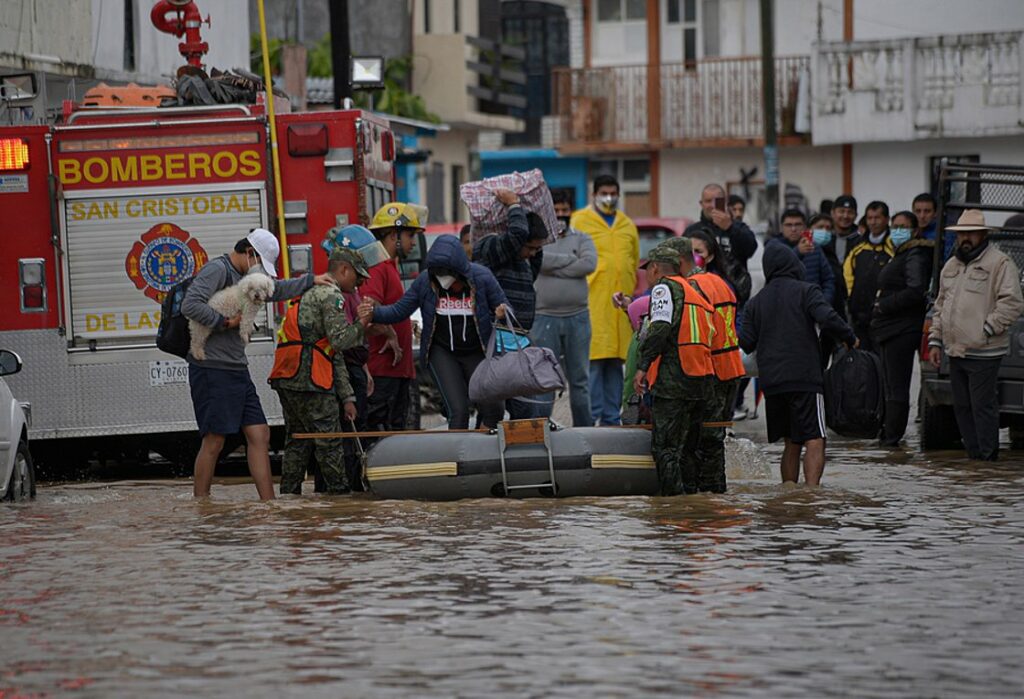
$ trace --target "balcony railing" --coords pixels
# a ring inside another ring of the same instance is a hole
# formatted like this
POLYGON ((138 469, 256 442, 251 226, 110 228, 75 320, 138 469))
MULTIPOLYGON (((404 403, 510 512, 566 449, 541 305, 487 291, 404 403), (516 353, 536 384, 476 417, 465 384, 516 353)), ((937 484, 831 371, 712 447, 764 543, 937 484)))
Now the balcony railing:
POLYGON ((904 140, 958 136, 1014 135, 1024 133, 1021 104, 1022 78, 1021 56, 1023 31, 982 34, 946 35, 894 40, 822 43, 815 50, 814 142, 823 144, 871 141, 904 140))
MULTIPOLYGON (((558 145, 562 147, 606 148, 648 146, 725 145, 747 143, 763 138, 763 120, 760 57, 744 57, 652 66, 626 66, 583 69, 556 68, 553 73, 555 114, 559 122, 558 145), (657 81, 656 90, 649 90, 651 77, 657 81), (660 104, 660 108, 651 113, 651 103, 660 104)), ((781 136, 799 136, 796 131, 797 113, 809 99, 809 57, 779 57, 775 61, 777 128, 781 136)))

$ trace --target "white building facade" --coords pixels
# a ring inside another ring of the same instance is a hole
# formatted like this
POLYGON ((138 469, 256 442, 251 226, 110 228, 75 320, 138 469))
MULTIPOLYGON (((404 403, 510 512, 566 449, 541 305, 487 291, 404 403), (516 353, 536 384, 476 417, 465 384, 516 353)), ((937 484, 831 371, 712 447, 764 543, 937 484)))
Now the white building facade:
MULTIPOLYGON (((1024 119, 1020 94, 1024 69, 1024 3, 1019 0, 979 0, 967 3, 947 0, 775 0, 774 7, 777 124, 780 146, 780 196, 803 197, 810 210, 844 192, 854 193, 862 207, 873 198, 886 201, 894 211, 909 208, 914 195, 931 189, 933 165, 943 156, 1016 165, 1024 162, 1024 119)), ((544 133, 561 154, 588 157, 592 170, 616 171, 616 163, 647 161, 649 189, 646 197, 637 197, 638 215, 697 216, 701 185, 715 180, 751 197, 755 223, 763 178, 759 0, 580 0, 566 5, 583 20, 573 25, 573 65, 555 72, 555 108, 544 133)))

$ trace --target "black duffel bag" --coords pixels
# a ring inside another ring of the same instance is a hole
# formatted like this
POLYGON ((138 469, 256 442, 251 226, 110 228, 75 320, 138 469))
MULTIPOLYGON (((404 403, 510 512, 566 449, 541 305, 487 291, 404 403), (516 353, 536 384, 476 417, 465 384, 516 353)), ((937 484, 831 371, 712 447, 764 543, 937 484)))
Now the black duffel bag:
POLYGON ((877 438, 883 425, 885 400, 884 391, 884 378, 879 356, 866 350, 840 348, 833 356, 832 363, 825 375, 825 401, 827 426, 839 435, 854 438, 877 438))

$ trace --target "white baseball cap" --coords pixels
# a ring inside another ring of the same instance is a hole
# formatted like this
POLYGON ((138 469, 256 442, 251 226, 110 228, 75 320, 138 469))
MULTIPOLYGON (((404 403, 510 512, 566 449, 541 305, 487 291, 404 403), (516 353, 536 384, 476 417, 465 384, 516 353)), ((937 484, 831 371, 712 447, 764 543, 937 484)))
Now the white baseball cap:
POLYGON ((275 265, 277 259, 280 252, 280 248, 278 240, 270 231, 260 228, 255 228, 246 236, 246 240, 250 243, 260 257, 262 265, 268 274, 273 278, 277 277, 275 265))

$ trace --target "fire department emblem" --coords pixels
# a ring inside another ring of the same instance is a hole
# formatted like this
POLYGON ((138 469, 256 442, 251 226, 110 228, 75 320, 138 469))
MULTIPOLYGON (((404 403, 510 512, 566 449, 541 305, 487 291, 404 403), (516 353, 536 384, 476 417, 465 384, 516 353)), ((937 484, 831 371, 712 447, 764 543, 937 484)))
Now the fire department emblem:
POLYGON ((162 302, 167 291, 180 282, 193 276, 208 260, 208 255, 196 239, 190 237, 189 233, 171 223, 164 222, 154 226, 136 241, 125 259, 125 269, 130 280, 148 297, 158 303, 162 302))

